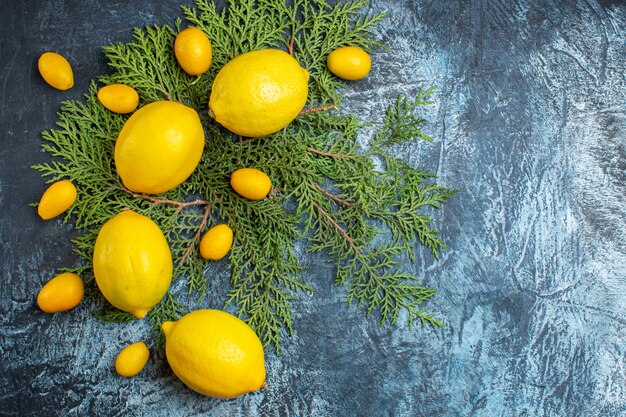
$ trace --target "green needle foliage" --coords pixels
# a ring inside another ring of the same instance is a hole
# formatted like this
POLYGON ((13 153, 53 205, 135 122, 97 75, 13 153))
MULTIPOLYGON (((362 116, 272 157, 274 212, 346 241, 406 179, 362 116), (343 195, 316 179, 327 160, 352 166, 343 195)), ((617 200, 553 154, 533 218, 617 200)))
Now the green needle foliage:
MULTIPOLYGON (((326 55, 340 46, 357 45, 369 50, 378 44, 369 36, 384 15, 364 15, 365 0, 330 5, 321 0, 297 0, 286 3, 277 0, 231 1, 221 10, 208 0, 198 0, 195 8, 182 7, 188 24, 203 28, 213 45, 213 63, 209 72, 197 77, 188 76, 178 65, 173 53, 173 41, 183 23, 177 19, 175 27, 157 26, 134 30, 134 41, 103 47, 113 71, 92 84, 84 100, 63 102, 57 128, 43 133, 43 148, 53 160, 33 167, 51 182, 68 178, 77 185, 79 196, 67 215, 84 233, 74 239, 76 252, 83 261, 72 270, 93 282, 91 262, 97 232, 108 219, 127 208, 152 218, 168 237, 175 265, 175 288, 186 287, 190 295, 201 301, 209 289, 208 277, 216 274, 225 264, 205 261, 198 254, 199 239, 210 226, 225 222, 234 230, 235 241, 228 258, 231 286, 225 307, 248 322, 266 345, 278 349, 281 337, 292 332, 292 302, 298 292, 314 290, 300 280, 305 266, 296 251, 305 243, 310 251, 320 252, 336 265, 336 282, 346 287, 348 300, 362 306, 367 314, 378 313, 381 324, 396 323, 402 313, 410 325, 416 320, 439 327, 443 324, 420 306, 436 292, 419 285, 419 280, 402 270, 401 259, 413 259, 417 241, 431 250, 435 258, 445 246, 425 208, 439 208, 455 191, 436 185, 431 174, 409 165, 392 154, 394 145, 430 138, 420 130, 424 120, 417 115, 421 107, 430 104, 432 89, 421 91, 414 100, 403 96, 390 105, 383 122, 379 124, 366 150, 359 146, 358 133, 364 123, 355 116, 338 111, 343 83, 326 69, 326 55), (116 172, 113 160, 114 142, 127 117, 109 112, 96 100, 97 86, 124 82, 140 93, 140 106, 156 100, 178 100, 196 109, 205 125, 206 149, 198 167, 185 184, 156 197, 126 191, 116 172), (312 74, 307 109, 283 131, 264 138, 246 139, 234 136, 213 121, 207 113, 209 91, 216 72, 236 54, 263 48, 286 48, 312 74), (241 167, 254 167, 269 174, 274 187, 268 198, 251 202, 237 195, 229 186, 230 173, 241 167)), ((164 321, 176 319, 190 309, 185 294, 169 293, 148 315, 155 329, 164 321)), ((91 284, 97 318, 112 321, 130 321, 134 317, 110 307, 91 284)))

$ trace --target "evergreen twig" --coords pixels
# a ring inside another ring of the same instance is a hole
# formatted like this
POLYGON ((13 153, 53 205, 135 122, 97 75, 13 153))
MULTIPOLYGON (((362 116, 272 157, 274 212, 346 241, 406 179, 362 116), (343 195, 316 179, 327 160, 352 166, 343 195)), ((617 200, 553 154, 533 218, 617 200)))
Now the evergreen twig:
MULTIPOLYGON (((422 107, 429 104, 433 89, 420 90, 415 98, 401 97, 390 106, 365 150, 361 148, 357 139, 363 123, 356 116, 336 111, 344 83, 326 69, 326 55, 339 46, 356 45, 369 50, 379 44, 370 36, 383 15, 365 14, 366 0, 347 1, 332 5, 323 0, 297 0, 287 3, 276 0, 229 0, 221 11, 209 0, 197 0, 195 8, 182 6, 187 22, 206 31, 213 45, 213 66, 202 76, 188 76, 178 65, 172 51, 175 34, 181 29, 182 21, 177 19, 175 27, 155 26, 133 30, 133 41, 103 47, 113 72, 98 79, 101 84, 125 83, 139 91, 141 104, 164 99, 177 100, 196 109, 205 125, 206 147, 198 168, 182 185, 160 196, 150 196, 130 191, 121 184, 113 164, 114 142, 127 117, 108 112, 96 99, 97 86, 93 82, 84 100, 63 102, 56 128, 43 133, 43 148, 54 159, 33 167, 50 181, 66 178, 76 183, 79 196, 64 220, 74 219, 84 233, 72 241, 83 262, 72 269, 82 274, 94 289, 91 261, 97 231, 109 218, 123 210, 132 209, 153 219, 166 234, 175 263, 175 277, 185 279, 188 291, 202 300, 209 286, 208 275, 225 264, 207 262, 194 252, 203 230, 221 221, 232 227, 235 238, 228 260, 231 276, 225 307, 248 322, 266 345, 278 348, 283 335, 293 332, 292 303, 298 292, 314 290, 300 279, 306 266, 296 252, 297 244, 305 243, 311 252, 323 252, 336 266, 336 282, 345 285, 349 300, 364 307, 366 314, 379 313, 381 324, 396 323, 403 311, 410 326, 417 319, 421 324, 439 326, 443 323, 419 306, 436 293, 415 283, 417 279, 402 270, 401 259, 407 256, 413 260, 417 241, 429 249, 435 257, 445 245, 426 208, 439 208, 456 192, 436 184, 433 175, 411 166, 393 153, 393 146, 418 140, 432 140, 420 129, 425 120, 417 114, 422 107), (218 70, 237 54, 261 48, 282 48, 288 50, 311 75, 307 108, 284 130, 268 137, 242 140, 217 125, 207 114, 208 91, 218 70), (231 190, 228 180, 231 172, 242 165, 261 169, 271 177, 274 188, 268 198, 255 202, 243 199, 231 190), (381 233, 389 234, 388 244, 374 243, 381 233), (374 157, 384 162, 382 169, 374 164, 374 157)), ((148 314, 155 331, 164 320, 174 320, 193 307, 171 292, 148 314)), ((95 315, 104 320, 127 321, 133 318, 115 309, 100 309, 95 315)))

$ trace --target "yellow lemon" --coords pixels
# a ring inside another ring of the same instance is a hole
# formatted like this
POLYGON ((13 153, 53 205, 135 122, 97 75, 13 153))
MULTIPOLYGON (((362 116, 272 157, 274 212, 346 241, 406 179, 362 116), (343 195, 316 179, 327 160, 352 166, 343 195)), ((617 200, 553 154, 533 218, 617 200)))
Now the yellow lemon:
POLYGON ((150 194, 163 193, 179 185, 191 175, 200 160, 204 147, 204 132, 199 116, 194 109, 174 101, 157 101, 144 106, 131 115, 124 125, 118 136, 115 146, 114 156, 116 168, 124 185, 132 191, 150 194))
POLYGON ((231 247, 233 242, 233 231, 227 224, 219 224, 208 230, 201 239, 199 247, 200 253, 203 258, 209 260, 220 260, 227 254, 231 247))
POLYGON ((38 70, 45 81, 51 86, 60 90, 69 90, 74 84, 74 80, 72 68, 66 58, 59 54, 54 52, 44 52, 38 60, 38 70))
POLYGON ((38 206, 38 214, 42 219, 47 220, 51 219, 61 214, 70 208, 75 201, 77 196, 77 191, 74 185, 68 180, 62 180, 54 183, 47 188, 40 199, 38 206))
POLYGON ((210 67, 212 60, 212 48, 211 43, 206 34, 200 29, 196 27, 188 27, 182 31, 175 37, 174 50, 177 61, 184 71, 191 75, 197 75, 205 73, 210 67))
POLYGON ((297 61, 286 52, 275 49, 264 49, 238 55, 221 69, 214 80, 209 102, 210 114, 222 126, 239 135, 251 137, 265 136, 278 131, 289 124, 300 112, 307 102, 309 73, 299 65, 297 61))
POLYGON ((144 318, 148 311, 160 301, 166 293, 171 282, 173 270, 171 253, 167 242, 161 230, 151 219, 127 209, 118 214, 105 223, 99 232, 94 246, 93 269, 97 285, 106 299, 114 306, 139 318, 144 318))
POLYGON ((149 350, 143 342, 136 342, 125 347, 118 355, 115 362, 115 371, 121 376, 128 377, 132 377, 138 374, 145 366, 149 358, 149 350))
POLYGON ((246 393, 260 390, 265 384, 266 372, 265 368, 263 346, 255 333, 245 322, 230 314, 217 310, 196 310, 173 322, 163 322, 162 329, 166 338, 166 357, 173 371, 179 379, 194 391, 211 397, 222 398, 234 398, 246 393))
POLYGON ((371 59, 368 53, 359 47, 353 46, 347 46, 336 49, 327 56, 327 65, 330 71, 335 75, 346 80, 358 80, 364 78, 369 72, 371 68, 371 59))
POLYGON ((113 84, 100 88, 97 94, 97 97, 104 107, 113 112, 121 114, 127 114, 135 111, 138 105, 139 95, 135 89, 125 84, 113 84))
POLYGON ((270 190, 272 185, 269 176, 260 170, 252 168, 242 168, 235 171, 231 174, 230 181, 231 186, 238 194, 251 200, 260 200, 266 197, 270 190))
POLYGON ((56 276, 46 283, 40 291, 37 297, 37 302, 42 311, 49 313, 53 313, 66 311, 75 307, 80 303, 83 298, 84 292, 83 282, 79 276, 73 273, 63 273, 56 276))

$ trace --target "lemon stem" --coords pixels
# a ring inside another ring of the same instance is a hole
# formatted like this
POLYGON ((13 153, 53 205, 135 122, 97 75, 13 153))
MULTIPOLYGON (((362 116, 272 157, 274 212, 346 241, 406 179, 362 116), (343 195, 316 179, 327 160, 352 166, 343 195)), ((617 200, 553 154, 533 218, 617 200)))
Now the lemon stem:
POLYGON ((275 196, 285 190, 281 187, 273 187, 270 191, 267 196, 269 198, 271 198, 275 196))

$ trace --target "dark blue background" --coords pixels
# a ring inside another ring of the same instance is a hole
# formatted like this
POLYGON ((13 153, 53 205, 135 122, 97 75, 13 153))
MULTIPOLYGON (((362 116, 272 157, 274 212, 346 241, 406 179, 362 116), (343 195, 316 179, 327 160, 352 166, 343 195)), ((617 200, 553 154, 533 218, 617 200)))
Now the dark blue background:
MULTIPOLYGON (((399 94, 414 94, 419 87, 437 86, 436 103, 424 113, 435 142, 409 145, 401 150, 409 161, 437 173, 441 183, 461 192, 434 216, 450 249, 436 263, 423 248, 416 248, 417 264, 405 266, 439 292, 427 306, 447 323, 444 329, 379 328, 376 318, 365 319, 361 308, 347 305, 342 288, 334 286, 332 268, 315 255, 306 259, 313 267, 304 278, 318 289, 295 300, 295 336, 284 341, 280 357, 268 352, 268 390, 231 401, 212 400, 193 393, 177 381, 162 358, 154 356, 140 376, 126 380, 115 375, 112 362, 123 345, 149 337, 146 323, 106 324, 91 317, 87 304, 65 314, 45 315, 34 303, 39 289, 59 268, 76 262, 69 240, 75 230, 57 220, 42 222, 28 204, 37 200, 46 186, 30 165, 50 160, 40 149, 40 131, 53 127, 61 100, 82 98, 91 80, 108 70, 100 46, 130 39, 132 26, 169 23, 182 14, 176 1, 41 0, 4 2, 0 19, 0 142, 0 266, 0 415, 311 416, 613 416, 626 415, 626 266, 626 217, 625 62, 626 5, 620 1, 370 1, 370 11, 389 13, 376 35, 390 50, 373 52, 373 72, 364 81, 347 84, 342 111, 356 112, 366 120, 380 120, 385 107, 399 94), (76 80, 74 88, 64 93, 46 86, 36 70, 36 59, 45 50, 58 51, 72 62, 76 80)), ((219 308, 227 288, 216 285, 206 306, 219 308)), ((362 141, 372 132, 363 128, 362 141)))

